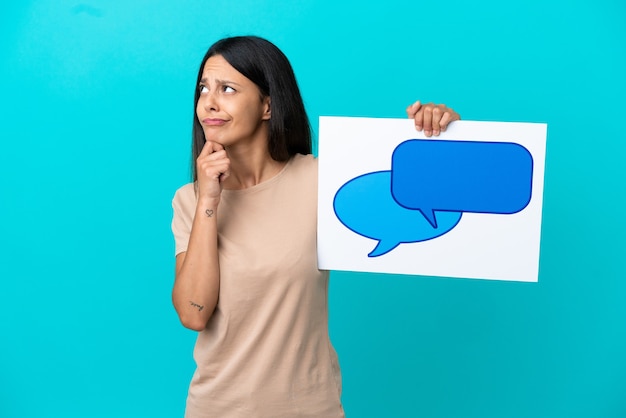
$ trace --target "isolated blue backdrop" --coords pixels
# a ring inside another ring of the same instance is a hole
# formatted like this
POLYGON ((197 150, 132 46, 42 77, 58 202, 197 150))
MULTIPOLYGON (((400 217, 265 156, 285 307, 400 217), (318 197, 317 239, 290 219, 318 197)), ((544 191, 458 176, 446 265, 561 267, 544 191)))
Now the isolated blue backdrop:
POLYGON ((189 144, 195 74, 204 51, 215 40, 226 35, 255 34, 269 38, 287 53, 295 69, 316 131, 318 115, 404 117, 404 107, 416 99, 449 103, 467 120, 548 122, 548 136, 540 276, 537 284, 333 272, 331 281, 330 328, 344 374, 344 402, 348 417, 626 417, 626 348, 625 185, 626 4, 621 0, 517 1, 414 1, 357 2, 272 0, 206 1, 4 1, 0 7, 0 354, 0 417, 181 417, 191 372, 194 333, 181 327, 169 300, 174 267, 170 201, 176 188, 189 180, 189 144))

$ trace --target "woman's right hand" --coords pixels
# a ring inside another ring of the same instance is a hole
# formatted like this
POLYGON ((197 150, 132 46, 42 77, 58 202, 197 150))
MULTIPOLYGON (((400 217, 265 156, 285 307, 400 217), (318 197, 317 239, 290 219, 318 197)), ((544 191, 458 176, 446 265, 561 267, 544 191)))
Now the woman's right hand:
POLYGON ((219 200, 221 193, 223 181, 230 175, 230 161, 223 146, 215 142, 207 141, 204 146, 196 161, 198 188, 198 197, 202 198, 219 200))

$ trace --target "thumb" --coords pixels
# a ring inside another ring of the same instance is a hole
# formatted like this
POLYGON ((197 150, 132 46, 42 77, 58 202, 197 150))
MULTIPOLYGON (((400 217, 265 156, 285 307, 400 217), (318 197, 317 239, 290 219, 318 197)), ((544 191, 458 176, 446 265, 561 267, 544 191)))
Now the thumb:
POLYGON ((414 103, 408 106, 406 110, 408 118, 413 118, 417 112, 418 112, 421 107, 421 103, 419 100, 414 103))

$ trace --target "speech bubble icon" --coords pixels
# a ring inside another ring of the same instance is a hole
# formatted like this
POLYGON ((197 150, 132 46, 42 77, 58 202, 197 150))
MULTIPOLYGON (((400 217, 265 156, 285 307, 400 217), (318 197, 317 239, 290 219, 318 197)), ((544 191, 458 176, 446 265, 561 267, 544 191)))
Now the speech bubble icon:
POLYGON ((359 235, 379 241, 373 251, 368 254, 369 257, 376 257, 387 253, 402 243, 407 243, 424 241, 441 236, 455 227, 461 219, 462 213, 456 212, 438 212, 439 228, 434 229, 419 211, 411 210, 398 205, 391 194, 391 171, 380 171, 366 174, 355 178, 344 184, 336 193, 333 202, 335 214, 342 224, 359 235))
POLYGON ((392 161, 392 194, 397 203, 406 208, 420 211, 432 226, 438 228, 441 211, 511 214, 516 213, 524 209, 530 201, 532 192, 533 159, 529 151, 520 144, 505 142, 492 142, 425 140, 412 139, 399 144, 393 152, 392 161))

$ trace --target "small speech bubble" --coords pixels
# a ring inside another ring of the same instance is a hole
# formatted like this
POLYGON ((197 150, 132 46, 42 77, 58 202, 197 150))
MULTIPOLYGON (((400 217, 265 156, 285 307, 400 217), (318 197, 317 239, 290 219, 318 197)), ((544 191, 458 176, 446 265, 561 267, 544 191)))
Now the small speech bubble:
POLYGON ((529 151, 519 144, 504 142, 447 141, 441 140, 420 140, 412 139, 399 144, 394 151, 392 158, 392 195, 394 200, 403 207, 421 212, 431 225, 435 228, 441 227, 441 214, 446 211, 503 214, 512 214, 523 210, 530 202, 532 191, 533 160, 529 151))
POLYGON ((366 174, 352 179, 343 185, 335 195, 333 203, 335 213, 338 219, 349 229, 362 236, 380 241, 368 257, 376 257, 387 253, 402 243, 420 242, 441 236, 455 227, 461 219, 462 213, 458 212, 437 212, 438 228, 434 228, 419 211, 408 209, 399 205, 394 199, 391 193, 391 171, 380 171, 366 174))

